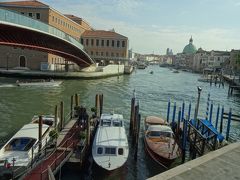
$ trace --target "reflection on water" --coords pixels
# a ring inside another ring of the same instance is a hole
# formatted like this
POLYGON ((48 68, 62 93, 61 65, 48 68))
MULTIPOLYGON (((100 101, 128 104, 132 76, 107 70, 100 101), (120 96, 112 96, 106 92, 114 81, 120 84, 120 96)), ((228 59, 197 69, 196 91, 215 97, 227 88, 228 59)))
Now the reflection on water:
MULTIPOLYGON (((45 114, 54 113, 54 109, 55 105, 59 105, 60 101, 64 101, 65 113, 70 109, 70 96, 76 93, 80 94, 80 103, 90 108, 94 106, 95 93, 104 93, 104 111, 107 112, 114 110, 119 113, 123 114, 126 121, 126 127, 128 132, 130 112, 130 102, 133 89, 135 89, 138 98, 140 102, 140 112, 142 116, 142 120, 149 115, 154 115, 161 116, 166 118, 166 109, 168 100, 175 101, 179 108, 184 100, 187 106, 191 101, 192 105, 192 116, 194 106, 196 101, 197 91, 197 86, 201 86, 203 90, 201 95, 199 115, 204 118, 207 101, 207 94, 211 92, 211 99, 214 104, 214 112, 216 113, 217 104, 224 105, 226 112, 231 106, 234 114, 239 113, 240 105, 240 99, 239 94, 234 96, 228 97, 228 87, 226 83, 224 88, 216 86, 211 86, 207 83, 197 81, 199 75, 186 72, 174 73, 166 68, 161 68, 157 66, 151 66, 144 70, 138 70, 130 76, 126 75, 118 77, 112 77, 104 79, 90 80, 64 80, 63 84, 58 87, 39 88, 33 87, 1 87, 3 84, 14 84, 17 79, 12 79, 0 78, 0 111, 1 118, 0 131, 0 136, 4 136, 15 129, 20 127, 24 124, 29 122, 34 114, 45 114), (148 73, 152 70, 154 74, 148 73)), ((90 157, 89 164, 83 171, 75 170, 65 166, 62 171, 63 179, 145 179, 165 170, 158 165, 145 153, 143 143, 141 138, 139 145, 138 161, 133 160, 133 153, 130 149, 130 154, 126 166, 119 171, 112 174, 104 173, 95 166, 90 157)), ((240 140, 240 126, 238 122, 232 122, 231 137, 240 140)), ((213 114, 213 123, 215 120, 215 113, 213 114)))

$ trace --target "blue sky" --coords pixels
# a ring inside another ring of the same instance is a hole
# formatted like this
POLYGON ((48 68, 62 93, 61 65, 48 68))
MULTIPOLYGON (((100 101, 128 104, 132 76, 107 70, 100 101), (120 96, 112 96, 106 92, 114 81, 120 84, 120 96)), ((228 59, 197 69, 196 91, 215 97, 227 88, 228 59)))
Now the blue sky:
POLYGON ((240 49, 240 0, 41 0, 45 3, 58 10, 63 13, 72 14, 84 18, 92 26, 96 29, 101 29, 108 30, 114 28, 116 32, 124 35, 129 38, 129 48, 132 48, 134 52, 144 53, 165 54, 167 48, 172 48, 174 53, 182 52, 183 48, 188 42, 192 34, 194 45, 198 48, 200 47, 206 50, 223 50, 240 49))

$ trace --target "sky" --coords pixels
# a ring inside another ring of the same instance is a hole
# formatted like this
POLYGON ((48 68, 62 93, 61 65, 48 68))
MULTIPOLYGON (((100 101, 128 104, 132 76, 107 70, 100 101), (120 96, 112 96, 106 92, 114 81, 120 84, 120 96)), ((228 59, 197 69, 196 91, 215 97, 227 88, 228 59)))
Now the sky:
MULTIPOLYGON (((129 47, 135 52, 146 54, 165 54, 167 48, 172 49, 174 54, 182 52, 184 46, 188 44, 191 36, 193 37, 193 43, 197 49, 200 47, 205 50, 223 50, 240 49, 240 0, 42 0, 40 1, 65 14, 72 14, 86 20, 94 29, 109 30, 114 28, 115 31, 129 38, 129 47)), ((11 1, 9 0, 0 0, 1 1, 11 1)))

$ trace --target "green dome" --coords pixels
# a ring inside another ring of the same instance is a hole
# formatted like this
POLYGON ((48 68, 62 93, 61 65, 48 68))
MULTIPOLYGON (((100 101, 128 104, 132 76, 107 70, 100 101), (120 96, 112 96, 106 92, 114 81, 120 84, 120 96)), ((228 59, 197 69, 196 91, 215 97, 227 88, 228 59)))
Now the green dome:
POLYGON ((196 48, 193 44, 193 41, 192 36, 189 41, 189 44, 184 47, 183 52, 185 54, 192 54, 196 53, 197 49, 196 48))

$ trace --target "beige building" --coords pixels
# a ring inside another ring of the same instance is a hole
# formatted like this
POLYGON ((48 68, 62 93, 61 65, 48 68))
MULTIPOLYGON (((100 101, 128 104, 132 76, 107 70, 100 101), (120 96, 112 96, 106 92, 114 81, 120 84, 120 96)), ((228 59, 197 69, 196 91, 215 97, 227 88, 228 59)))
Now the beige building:
POLYGON ((231 69, 235 72, 238 72, 239 74, 240 70, 240 50, 231 50, 230 55, 230 65, 231 69))
MULTIPOLYGON (((0 2, 0 8, 4 8, 10 10, 15 11, 21 14, 48 24, 66 33, 74 38, 79 41, 81 36, 86 30, 91 32, 91 26, 85 21, 81 18, 71 15, 64 15, 47 5, 38 1, 34 0, 28 1, 4 2, 0 2)), ((76 67, 74 64, 69 62, 63 58, 49 53, 42 52, 20 48, 16 48, 4 46, 0 46, 0 68, 5 68, 26 67, 33 70, 64 70, 65 64, 66 63, 72 64, 74 66, 68 66, 73 68, 76 67)))
POLYGON ((112 31, 96 30, 86 30, 82 35, 81 42, 84 46, 85 51, 90 55, 92 59, 93 59, 97 62, 104 65, 111 64, 119 64, 117 63, 123 64, 127 64, 128 60, 128 38, 122 35, 117 33, 113 30, 112 31))

